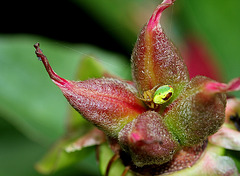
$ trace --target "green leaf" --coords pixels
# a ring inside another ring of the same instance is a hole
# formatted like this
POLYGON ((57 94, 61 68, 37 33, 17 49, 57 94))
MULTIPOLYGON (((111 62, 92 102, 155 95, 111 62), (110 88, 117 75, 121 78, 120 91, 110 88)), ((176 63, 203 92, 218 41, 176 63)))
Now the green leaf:
POLYGON ((41 161, 37 163, 36 168, 38 171, 44 174, 48 174, 52 173, 69 166, 73 164, 74 164, 82 159, 86 158, 93 150, 95 148, 90 147, 82 148, 84 149, 75 152, 71 152, 69 153, 65 151, 65 147, 69 144, 69 141, 67 140, 62 140, 58 142, 53 148, 41 161))
POLYGON ((26 135, 32 139, 41 143, 51 143, 62 134, 64 133, 65 116, 67 113, 67 102, 60 91, 50 80, 41 63, 38 61, 34 52, 33 44, 40 42, 42 48, 56 72, 68 79, 72 79, 76 72, 79 62, 83 56, 85 57, 92 53, 96 57, 100 59, 104 58, 103 61, 105 67, 111 68, 114 73, 128 77, 130 72, 130 65, 121 56, 103 51, 94 47, 83 45, 64 44, 35 36, 17 35, 5 35, 0 37, 0 112, 3 117, 14 125, 26 135), (122 68, 126 68, 127 74, 122 71, 122 68))
POLYGON ((103 76, 105 71, 102 65, 92 56, 87 56, 83 58, 79 65, 78 72, 76 75, 76 78, 80 80, 86 80, 92 78, 99 78, 103 76))
POLYGON ((34 169, 33 167, 33 163, 37 160, 39 156, 41 156, 45 149, 37 143, 30 140, 17 131, 13 126, 6 121, 4 119, 0 118, 0 157, 0 175, 5 176, 3 175, 10 176, 22 175, 27 176, 41 176, 34 169))

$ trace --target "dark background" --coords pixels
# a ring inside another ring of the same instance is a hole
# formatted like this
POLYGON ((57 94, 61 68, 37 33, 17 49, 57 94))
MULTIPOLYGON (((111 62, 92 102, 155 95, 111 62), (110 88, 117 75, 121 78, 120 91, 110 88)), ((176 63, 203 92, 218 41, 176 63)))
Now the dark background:
POLYGON ((21 33, 34 34, 57 40, 60 40, 64 42, 79 43, 86 43, 98 46, 104 49, 109 50, 120 53, 129 57, 131 51, 127 49, 117 42, 115 38, 110 35, 102 26, 79 6, 70 1, 42 0, 40 1, 0 1, 1 11, 0 13, 1 17, 1 24, 0 33, 5 34, 17 34, 21 33))

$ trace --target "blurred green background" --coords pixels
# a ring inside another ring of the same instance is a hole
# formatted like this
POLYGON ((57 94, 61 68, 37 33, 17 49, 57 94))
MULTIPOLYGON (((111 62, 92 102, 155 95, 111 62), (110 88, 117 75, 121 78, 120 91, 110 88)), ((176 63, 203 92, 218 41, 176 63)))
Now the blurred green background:
MULTIPOLYGON (((130 78, 129 64, 131 52, 141 27, 146 23, 154 9, 162 1, 152 0, 92 0, 48 1, 44 0, 28 2, 16 1, 2 2, 0 37, 0 155, 0 176, 11 176, 20 175, 29 176, 42 175, 34 169, 35 163, 40 160, 56 140, 62 136, 66 129, 65 125, 69 107, 60 91, 50 80, 43 67, 34 54, 33 44, 40 42, 42 49, 49 59, 52 66, 57 73, 67 79, 72 79, 78 70, 81 59, 87 56, 99 59, 103 66, 111 72, 125 78, 130 78)), ((169 8, 164 14, 161 23, 166 32, 181 51, 185 51, 187 44, 187 39, 192 38, 208 51, 209 58, 213 59, 221 73, 219 77, 222 81, 227 82, 236 77, 240 77, 240 54, 239 50, 240 42, 240 0, 213 0, 209 1, 189 0, 177 0, 174 6, 169 8)), ((72 166, 50 175, 99 175, 94 153, 93 152, 72 166)), ((240 98, 240 93, 233 94, 240 98)))

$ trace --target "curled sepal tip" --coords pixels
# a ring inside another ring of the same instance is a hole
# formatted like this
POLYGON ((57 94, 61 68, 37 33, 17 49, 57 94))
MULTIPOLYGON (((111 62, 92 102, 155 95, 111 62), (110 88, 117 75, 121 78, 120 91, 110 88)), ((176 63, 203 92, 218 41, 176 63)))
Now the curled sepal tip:
POLYGON ((51 67, 47 58, 43 53, 41 49, 40 50, 40 45, 41 44, 37 43, 35 45, 34 43, 35 50, 36 48, 35 53, 40 61, 42 61, 42 62, 44 65, 50 77, 54 83, 60 86, 63 86, 69 83, 68 82, 67 80, 60 77, 55 73, 51 67))
POLYGON ((152 30, 155 26, 159 24, 159 19, 160 21, 161 14, 164 10, 172 5, 174 5, 172 4, 176 1, 174 0, 164 0, 157 8, 154 12, 150 19, 148 23, 148 30, 152 30))

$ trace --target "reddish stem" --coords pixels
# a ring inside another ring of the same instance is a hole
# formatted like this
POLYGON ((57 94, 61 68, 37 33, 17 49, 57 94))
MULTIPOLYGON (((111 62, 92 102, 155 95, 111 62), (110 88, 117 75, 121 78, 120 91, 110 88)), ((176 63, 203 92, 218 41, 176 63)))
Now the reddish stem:
POLYGON ((55 73, 51 67, 47 58, 43 53, 41 49, 39 48, 40 44, 38 43, 37 42, 34 46, 36 50, 35 52, 40 61, 42 61, 50 77, 55 83, 63 86, 64 85, 67 83, 69 82, 67 80, 60 77, 55 73))
POLYGON ((109 176, 109 172, 111 167, 114 162, 115 161, 120 158, 119 154, 114 154, 112 158, 110 160, 107 166, 106 173, 105 171, 105 176, 109 176))
POLYGON ((126 175, 130 169, 130 166, 126 166, 121 176, 126 176, 126 175))

